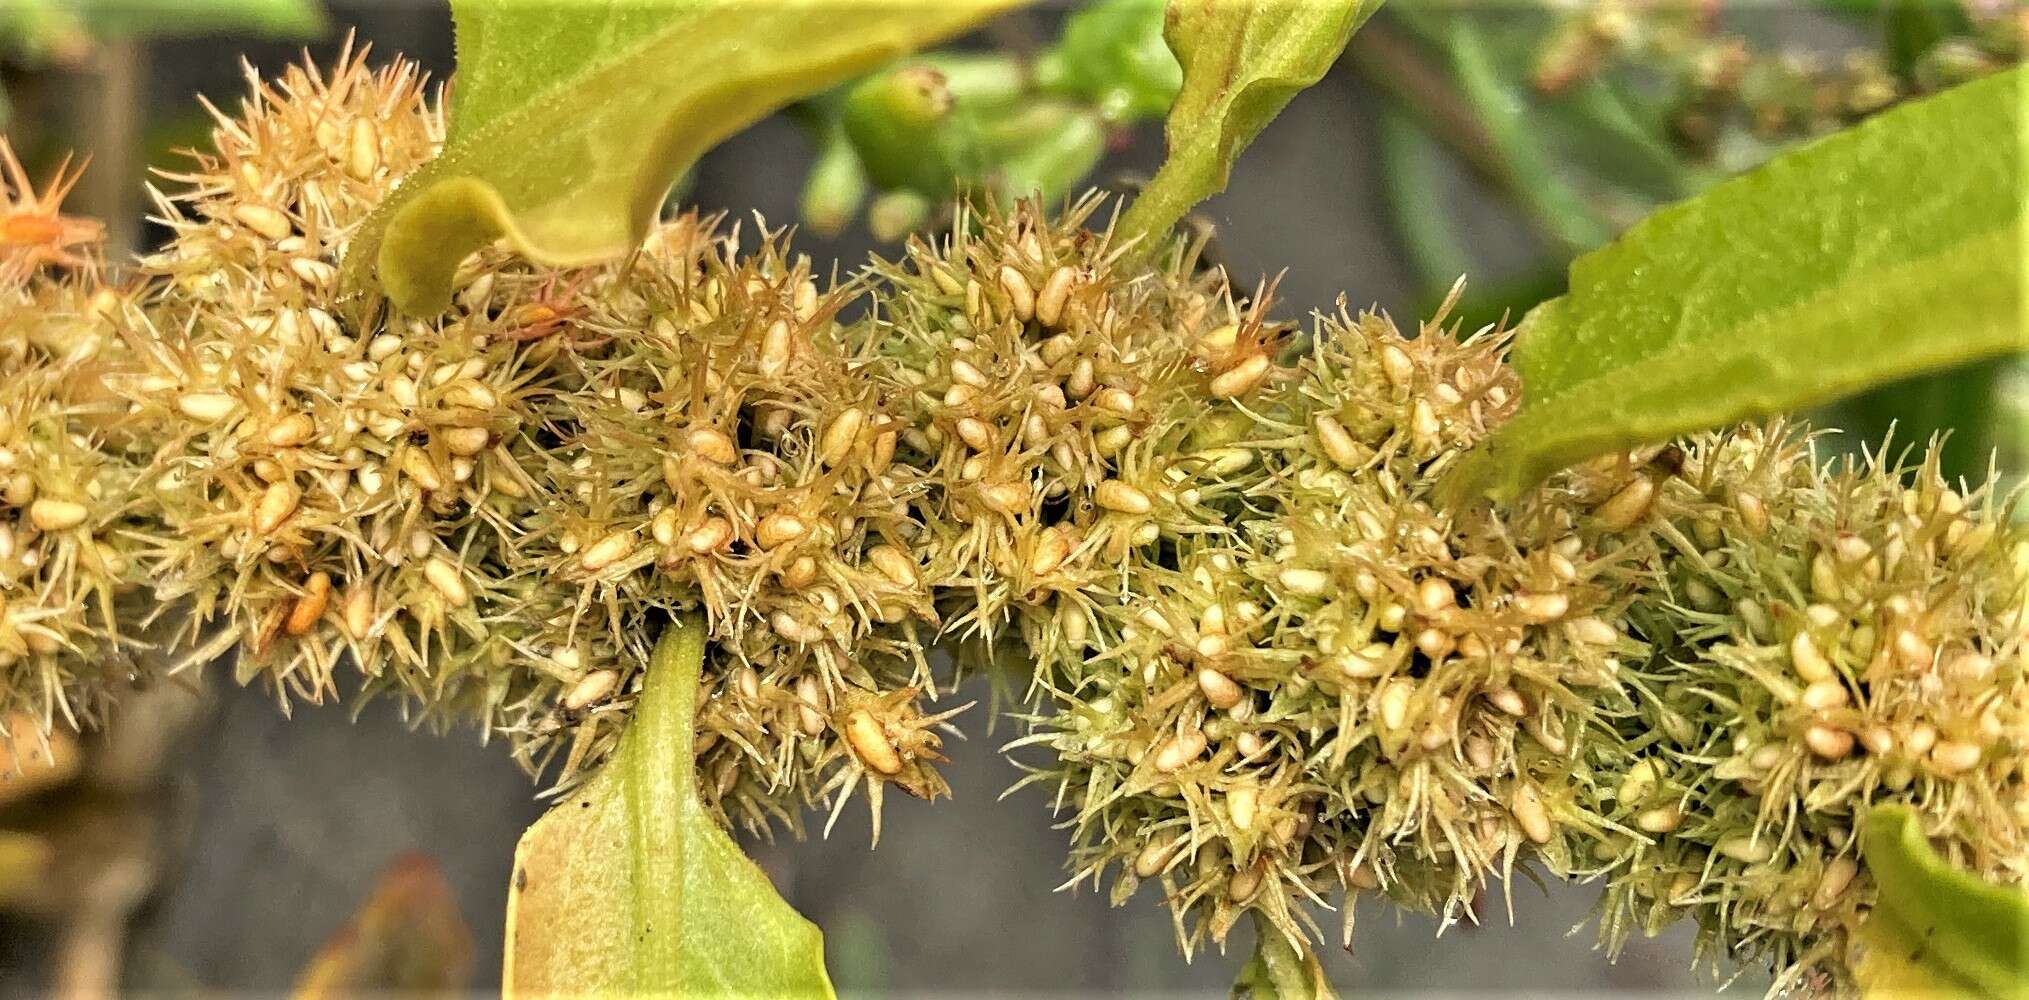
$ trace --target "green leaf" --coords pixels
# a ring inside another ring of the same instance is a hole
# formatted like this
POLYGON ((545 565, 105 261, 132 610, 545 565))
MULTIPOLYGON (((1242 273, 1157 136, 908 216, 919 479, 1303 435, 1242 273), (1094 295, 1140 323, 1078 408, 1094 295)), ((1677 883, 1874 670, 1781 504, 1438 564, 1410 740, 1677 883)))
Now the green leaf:
POLYGON ((1254 953, 1236 978, 1231 994, 1236 1000, 1336 1000, 1336 995, 1318 960, 1308 947, 1295 943, 1256 911, 1255 917, 1256 940, 1254 953))
POLYGON ((1523 404, 1516 416, 1454 468, 1444 488, 1454 501, 1487 492, 1508 499, 1556 469, 1615 449, 1748 418, 1825 403, 1891 380, 2025 348, 2018 103, 2024 71, 2016 69, 1901 107, 1791 153, 1650 217, 1612 245, 1578 259, 1571 268, 1570 293, 1531 311, 1520 328, 1512 360, 1523 381, 1523 404))
POLYGON ((1947 863, 1931 848, 1917 816, 1904 806, 1882 806, 1870 811, 1863 830, 1862 855, 1879 897, 1861 930, 1866 949, 1856 971, 1866 994, 1880 997, 1935 996, 2013 998, 2029 997, 2029 894, 2020 889, 1988 883, 1947 863))
POLYGON ((1169 157, 1122 217, 1119 232, 1132 239, 1164 234, 1196 204, 1225 189, 1234 160, 1298 92, 1323 78, 1360 24, 1380 6, 1380 0, 1171 0, 1163 36, 1183 68, 1183 84, 1171 107, 1165 127, 1169 157))
POLYGON ((915 48, 963 31, 1019 0, 777 0, 764 4, 733 0, 455 0, 460 71, 445 151, 405 182, 365 224, 345 260, 347 288, 379 286, 400 309, 425 314, 446 306, 455 268, 467 254, 500 235, 530 259, 552 266, 580 266, 619 256, 635 246, 655 217, 673 178, 715 144, 783 105, 866 71, 915 48))
POLYGON ((829 997, 834 993, 822 962, 822 934, 778 896, 763 873, 705 811, 695 787, 693 725, 705 640, 701 624, 689 618, 667 628, 654 652, 631 720, 612 758, 585 785, 531 827, 518 845, 508 904, 503 981, 505 995, 631 995, 829 997))
POLYGON ((1170 108, 1182 84, 1182 69, 1163 39, 1165 0, 1099 0, 1067 17, 1058 42, 1037 57, 1034 71, 1039 89, 1094 105, 1107 122, 1124 123, 1161 115, 1170 108))
POLYGON ((84 22, 97 37, 135 37, 148 38, 183 37, 220 32, 249 34, 272 38, 307 39, 324 32, 329 26, 321 5, 315 0, 83 0, 76 4, 84 22))

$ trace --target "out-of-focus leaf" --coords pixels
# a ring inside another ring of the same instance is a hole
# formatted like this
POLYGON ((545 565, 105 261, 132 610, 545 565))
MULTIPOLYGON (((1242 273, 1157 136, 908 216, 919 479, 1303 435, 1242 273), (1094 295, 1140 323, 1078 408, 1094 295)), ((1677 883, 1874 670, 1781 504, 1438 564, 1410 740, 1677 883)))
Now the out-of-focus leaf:
POLYGON ((1861 844, 1865 866, 1878 891, 1878 902, 1861 927, 1866 950, 1855 971, 1867 996, 1880 998, 1951 997, 2029 998, 2029 894, 2018 888, 1992 884, 1951 866, 1931 848, 1916 814, 1902 806, 1882 806, 1868 813, 1861 844))
POLYGON ((273 38, 308 39, 326 31, 329 23, 318 0, 73 0, 83 22, 92 34, 101 38, 132 37, 171 37, 215 33, 249 34, 273 38))
POLYGON ((470 932, 459 913, 452 890, 433 861, 421 855, 409 855, 390 865, 352 920, 329 938, 299 979, 294 990, 295 1000, 334 1000, 341 997, 380 995, 458 995, 468 984, 472 968, 473 949, 470 932))
POLYGON ((1300 949, 1269 922, 1256 918, 1256 949, 1237 977, 1231 992, 1235 1000, 1334 1000, 1337 996, 1316 957, 1306 949, 1300 949))
POLYGON ((0 830, 0 908, 14 908, 38 895, 38 888, 45 879, 55 857, 54 847, 46 837, 30 833, 0 830))
POLYGON ((2025 348, 2018 94, 2024 70, 2016 69, 1895 109, 1782 157, 1651 217, 1613 244, 1573 263, 1569 293, 1532 311, 1522 324, 1513 360, 1523 382, 1523 404, 1517 415, 1455 467, 1444 487, 1454 501, 1485 493, 1511 498, 1555 469, 1614 449, 1752 417, 1828 402, 1890 380, 2025 348))
POLYGON ((1166 125, 1167 159, 1120 220, 1117 232, 1130 240, 1165 233, 1199 202, 1225 189, 1235 159, 1298 92, 1320 80, 1342 52, 1353 32, 1380 6, 1380 0, 1171 0, 1163 36, 1184 70, 1182 86, 1170 108, 1166 125))
POLYGON ((1019 0, 645 0, 457 0, 459 82, 445 151, 410 178, 369 218, 344 264, 349 289, 378 285, 404 311, 433 313, 447 304, 452 276, 464 255, 503 235, 526 257, 554 266, 584 265, 622 255, 639 241, 660 208, 671 180, 711 146, 789 102, 871 69, 905 52, 961 32, 1019 0))
POLYGON ((1165 0, 1100 0, 1068 16, 1058 42, 1038 56, 1034 70, 1039 88, 1096 106, 1105 121, 1120 123, 1155 117, 1167 111, 1182 85, 1182 68, 1163 39, 1165 0))
POLYGON ((689 619, 669 627, 655 649, 631 720, 613 756, 587 783, 528 830, 517 849, 508 905, 503 985, 506 996, 658 994, 680 996, 832 996, 819 930, 783 902, 760 870, 706 812, 697 795, 693 746, 695 704, 705 642, 702 625, 689 619))
POLYGON ((0 805, 10 804, 69 781, 79 773, 81 758, 75 737, 59 728, 43 734, 38 723, 26 715, 16 713, 8 717, 0 734, 0 805))

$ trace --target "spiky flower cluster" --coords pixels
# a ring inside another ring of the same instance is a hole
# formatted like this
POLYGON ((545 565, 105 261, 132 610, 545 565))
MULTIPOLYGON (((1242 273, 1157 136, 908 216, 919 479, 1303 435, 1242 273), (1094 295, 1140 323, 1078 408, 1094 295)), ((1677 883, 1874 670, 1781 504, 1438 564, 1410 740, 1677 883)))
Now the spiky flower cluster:
POLYGON ((1030 733, 1011 748, 1070 818, 1073 883, 1118 871, 1117 899, 1157 882, 1189 951, 1255 912, 1296 940, 1318 936, 1306 904, 1373 890, 1415 909, 1462 917, 1484 883, 1532 857, 1561 875, 1607 878, 1607 935, 1693 914, 1714 946, 1842 987, 1850 929, 1871 901, 1851 833, 1869 803, 1913 803, 1960 863, 2003 881, 2024 877, 2024 781, 2012 762, 2022 719, 2023 540, 1993 498, 1874 463, 1831 474, 1784 428, 1737 431, 1573 468, 1504 509, 1441 505, 1432 489, 1449 465, 1510 413, 1520 392, 1499 330, 1463 335, 1438 316, 1407 337, 1383 316, 1339 312, 1303 329, 1272 320, 1269 289, 1238 293, 1187 246, 1127 247, 1088 223, 1099 202, 973 218, 843 282, 821 279, 773 233, 751 248, 710 219, 672 219, 627 261, 558 273, 488 250, 463 263, 452 309, 427 318, 337 301, 332 282, 353 231, 442 138, 441 115, 413 70, 348 57, 330 74, 299 68, 255 91, 160 209, 175 235, 129 288, 104 285, 94 266, 57 273, 51 234, 2 283, 0 418, 0 707, 93 716, 157 644, 188 664, 236 654, 239 677, 311 701, 335 695, 344 662, 434 719, 479 718, 534 767, 560 753, 566 780, 612 748, 636 691, 643 636, 660 616, 701 612, 713 639, 696 744, 705 800, 729 824, 800 827, 803 805, 842 806, 859 786, 934 798, 950 671, 933 668, 925 647, 955 639, 961 669, 1031 659, 1030 733))
POLYGON ((2029 877, 2029 776, 2021 769, 2029 728, 2029 683, 2024 680, 2024 608, 2029 605, 2029 547, 2008 527, 2010 502, 1983 490, 1961 496, 1938 475, 1934 450, 1914 469, 1878 458, 1827 467, 1792 432, 1778 429, 1698 438, 1657 501, 1668 540, 1660 570, 1631 612, 1660 652, 1630 682, 1637 710, 1621 720, 1625 762, 1617 787, 1598 786, 1594 808, 1634 835, 1601 843, 1611 877, 1605 930, 1609 941, 1689 912, 1714 950, 1765 960, 1791 985, 1850 991, 1855 929, 1875 902, 1855 837, 1868 806, 1892 801, 1912 806, 1940 850, 1957 866, 2007 884, 2029 877))
POLYGON ((1891 53, 1874 47, 1848 49, 1829 61, 1819 53, 1768 46, 1740 30, 1720 5, 1630 0, 1586 0, 1565 6, 1537 53, 1533 83, 1545 93, 1557 94, 1597 77, 1632 71, 1659 79, 1669 90, 1665 105, 1674 137, 1702 158, 1739 159, 1743 135, 1762 142, 1807 138, 1844 127, 1899 102, 1928 94, 2016 64, 2029 44, 2029 23, 2018 4, 1965 1, 1940 4, 1928 14, 1937 36, 1911 45, 1911 51, 1891 53))

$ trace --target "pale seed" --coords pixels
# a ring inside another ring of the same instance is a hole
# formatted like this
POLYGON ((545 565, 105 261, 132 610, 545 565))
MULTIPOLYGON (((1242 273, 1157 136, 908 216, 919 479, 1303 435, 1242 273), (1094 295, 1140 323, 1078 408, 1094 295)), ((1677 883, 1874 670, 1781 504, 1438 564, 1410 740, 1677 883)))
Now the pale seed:
POLYGON ((1814 904, 1821 909, 1830 909, 1844 893, 1858 873, 1858 863, 1850 857, 1840 857, 1829 863, 1821 876, 1813 895, 1814 904))
POLYGON ((306 582, 305 591, 294 603, 284 626, 284 631, 291 636, 301 636, 307 634, 321 618, 328 604, 331 591, 331 579, 328 573, 320 571, 313 574, 306 582))
POLYGON ((252 526, 257 534, 265 535, 273 533, 293 515, 300 502, 300 491, 287 482, 278 482, 270 485, 264 492, 253 511, 252 526))
POLYGON ((1018 270, 1009 265, 1002 265, 998 277, 999 285, 1009 299, 1010 308, 1017 321, 1026 322, 1036 317, 1037 305, 1034 291, 1027 278, 1018 270))
POLYGON ((802 520, 792 514, 777 512, 762 518, 756 528, 756 542, 764 549, 773 549, 802 537, 809 530, 802 520))
POLYGON ((217 422, 231 413, 237 405, 232 397, 222 393, 196 392, 185 394, 178 399, 178 409, 192 419, 208 423, 217 422))
POLYGON ((1068 264, 1057 268, 1046 281, 1035 302, 1035 319, 1045 326, 1055 327, 1062 317, 1069 294, 1076 277, 1076 270, 1068 264))
POLYGON ((458 569, 450 563, 440 558, 433 557, 424 566, 424 577, 453 607, 462 607, 470 600, 469 592, 458 569))
POLYGON ((1818 756, 1831 760, 1837 760, 1845 757, 1852 751, 1855 741, 1851 734, 1839 729, 1822 724, 1812 724, 1805 731, 1805 744, 1818 756))
POLYGON ((582 568, 590 572, 596 572, 624 559, 634 549, 635 541, 633 532, 624 530, 611 533, 583 551, 580 561, 582 568))
POLYGON ((1215 398, 1228 399, 1242 395, 1259 385, 1268 372, 1271 364, 1265 354, 1252 354, 1248 358, 1212 379, 1210 386, 1211 392, 1215 398))
POLYGON ((609 669, 591 672, 578 681, 567 694, 563 703, 566 710, 577 711, 603 699, 613 691, 617 684, 619 677, 617 672, 609 669))
POLYGON ((1215 669, 1207 667, 1197 671, 1197 681, 1209 704, 1220 710, 1228 709, 1239 703, 1243 696, 1243 689, 1225 674, 1215 669))
POLYGON ((78 502, 48 498, 35 499, 29 508, 29 519, 37 529, 47 532, 67 530, 83 524, 89 516, 88 508, 78 502))
POLYGON ((1553 836, 1554 828, 1548 811, 1532 786, 1527 784, 1518 784, 1511 797, 1510 809, 1522 831, 1529 840, 1538 845, 1547 844, 1553 836))
POLYGON ((1346 470, 1352 470, 1360 464, 1360 454, 1357 444, 1341 423, 1331 415, 1321 414, 1314 418, 1314 425, 1317 436, 1326 455, 1333 463, 1346 470))
POLYGON ((1654 499, 1655 483, 1643 475, 1634 479, 1599 507, 1596 512, 1603 526, 1610 531, 1619 531, 1630 527, 1646 516, 1654 499))
POLYGON ((281 448, 298 446, 312 438, 315 433, 315 425, 313 419, 307 414, 297 413, 284 418, 268 428, 264 436, 267 443, 273 447, 281 448))
POLYGON ((1100 483, 1095 490, 1094 499, 1100 507, 1116 512, 1133 515, 1147 514, 1152 508, 1152 503, 1147 494, 1132 485, 1116 479, 1109 479, 1100 483))
POLYGON ((866 422, 866 413, 858 407, 849 407, 837 415, 823 433, 820 443, 819 460, 827 466, 837 466, 847 459, 866 422))
POLYGON ((891 776, 901 773, 903 763, 895 747, 888 739, 880 723, 866 710, 856 710, 848 717, 846 728, 846 735, 851 748, 859 759, 868 767, 879 774, 891 776))
POLYGON ((232 218, 270 240, 277 241, 289 236, 294 230, 293 225, 285 214, 271 207, 255 204, 240 204, 232 210, 232 218))

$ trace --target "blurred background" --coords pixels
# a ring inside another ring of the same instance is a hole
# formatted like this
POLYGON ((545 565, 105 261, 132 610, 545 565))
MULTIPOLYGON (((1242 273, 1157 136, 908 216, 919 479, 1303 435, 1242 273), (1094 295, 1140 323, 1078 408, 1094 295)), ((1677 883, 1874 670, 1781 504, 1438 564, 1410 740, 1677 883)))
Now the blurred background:
MULTIPOLYGON (((1461 311, 1469 328, 1514 316, 1559 291, 1567 263, 1646 214, 1816 134, 2018 58, 2025 16, 2011 0, 1803 0, 1745 5, 1571 0, 1454 6, 1427 0, 1393 5, 1362 30, 1329 78, 1297 98, 1240 162, 1229 189, 1199 213, 1239 285, 1278 275, 1282 314, 1373 304, 1404 320, 1426 314, 1461 273, 1473 277, 1461 311)), ((507 879, 516 838, 543 811, 542 784, 476 731, 415 732, 392 703, 286 707, 261 688, 235 688, 216 671, 134 701, 109 731, 55 744, 0 795, 0 993, 287 993, 313 963, 340 960, 394 911, 421 915, 414 950, 464 971, 471 990, 497 987, 507 879), (27 842, 54 848, 59 864, 40 880, 9 879, 9 850, 27 842)), ((1016 733, 990 724, 983 686, 948 771, 957 798, 934 805, 892 800, 878 850, 857 803, 828 839, 749 844, 787 898, 826 931, 831 971, 843 994, 1223 994, 1251 945, 1243 928, 1226 953, 1179 959, 1166 911, 1146 892, 1116 911, 1090 886, 1060 892, 1064 840, 1040 791, 998 797, 1020 774, 995 749, 1016 733)), ((957 118, 897 150, 855 128, 884 94, 881 76, 762 122, 707 156, 678 189, 678 203, 802 225, 799 249, 850 268, 909 228, 938 225, 937 206, 958 185, 1130 191, 1160 163, 1164 78, 1157 1, 1042 5, 995 23, 943 67, 957 118)), ((382 58, 402 53, 447 80, 453 51, 449 10, 428 0, 0 0, 0 124, 37 179, 72 151, 92 158, 69 208, 107 223, 109 256, 151 245, 143 178, 208 135, 200 95, 230 112, 247 90, 241 60, 265 75, 303 56, 329 65, 349 36, 382 58)), ((1347 995, 1711 995, 1725 979, 1694 969, 1691 927, 1632 942, 1616 963, 1594 950, 1590 891, 1520 879, 1438 940, 1436 923, 1363 905, 1352 951, 1327 956, 1327 970, 1347 995)), ((1885 389, 1820 417, 1862 442, 1951 432, 1956 473, 1981 476, 1998 448, 2003 471, 2020 468, 2025 422, 2020 364, 1984 365, 1885 389)), ((1765 982, 1749 972, 1727 992, 1758 996, 1765 982)))

